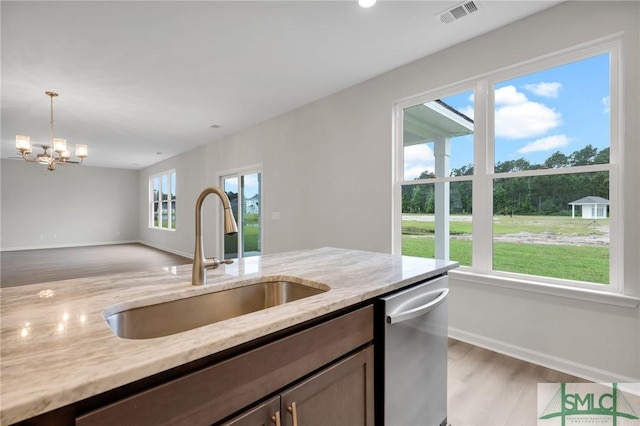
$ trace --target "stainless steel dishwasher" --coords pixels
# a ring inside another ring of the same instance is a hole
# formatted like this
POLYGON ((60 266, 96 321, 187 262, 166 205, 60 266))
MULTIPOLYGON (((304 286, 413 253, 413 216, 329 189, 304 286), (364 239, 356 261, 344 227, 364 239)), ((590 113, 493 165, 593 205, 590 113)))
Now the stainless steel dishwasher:
POLYGON ((376 387, 381 384, 384 393, 378 393, 377 398, 382 398, 384 403, 378 404, 376 417, 379 423, 382 418, 385 426, 444 426, 447 422, 447 388, 448 308, 447 304, 448 286, 447 276, 442 276, 381 298, 377 303, 376 326, 382 347, 376 348, 377 369, 383 369, 384 373, 376 375, 383 378, 384 383, 377 383, 376 387))

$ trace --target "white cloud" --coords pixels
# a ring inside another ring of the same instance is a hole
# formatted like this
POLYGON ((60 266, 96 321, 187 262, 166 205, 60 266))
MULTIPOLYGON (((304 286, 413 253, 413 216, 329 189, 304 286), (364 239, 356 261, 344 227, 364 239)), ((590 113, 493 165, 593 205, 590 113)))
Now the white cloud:
POLYGON ((433 152, 429 145, 424 143, 422 144, 412 145, 404 148, 404 180, 412 180, 420 176, 420 174, 427 170, 433 172, 434 170, 434 157, 433 152))
POLYGON ((549 151, 558 148, 563 147, 568 145, 571 139, 565 135, 553 135, 536 140, 526 145, 518 150, 517 152, 522 154, 541 151, 549 151))
POLYGON ((495 105, 519 105, 527 102, 528 100, 525 94, 518 92, 514 86, 510 85, 497 89, 495 92, 495 105))
POLYGON ((602 105, 603 103, 603 112, 608 114, 609 112, 610 114, 610 96, 606 96, 601 99, 602 105))
POLYGON ((495 130, 496 136, 512 139, 519 139, 535 137, 543 135, 550 130, 557 127, 561 124, 561 114, 546 105, 536 102, 530 101, 525 94, 518 92, 514 86, 505 86, 495 91, 495 102, 496 106, 495 117, 495 130))
POLYGON ((553 98, 557 98, 559 92, 562 87, 562 84, 558 82, 543 82, 535 84, 528 84, 523 86, 525 89, 539 96, 544 97, 553 98))

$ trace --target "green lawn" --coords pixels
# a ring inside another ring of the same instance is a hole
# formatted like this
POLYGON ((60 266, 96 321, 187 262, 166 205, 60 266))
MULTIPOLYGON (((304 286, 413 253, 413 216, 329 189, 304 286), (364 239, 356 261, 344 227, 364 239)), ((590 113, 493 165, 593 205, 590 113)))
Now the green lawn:
MULTIPOLYGON (((403 235, 402 240, 402 254, 410 256, 433 258, 435 257, 435 248, 434 239, 430 237, 419 237, 403 235)), ((462 265, 471 266, 471 254, 472 250, 471 245, 471 241, 455 240, 451 240, 450 245, 450 259, 458 262, 462 265)))
MULTIPOLYGON (((261 252, 260 241, 260 231, 259 214, 245 214, 243 218, 243 226, 242 233, 244 241, 244 252, 261 252)), ((236 235, 231 236, 224 236, 224 242, 225 254, 236 257, 238 253, 238 239, 236 235)))
MULTIPOLYGON (((609 282, 609 248, 605 246, 583 246, 571 244, 544 244, 513 242, 494 242, 493 247, 494 258, 493 265, 494 270, 605 284, 609 282)), ((494 234, 499 235, 515 234, 519 232, 527 232, 533 234, 579 236, 604 234, 602 227, 608 226, 608 220, 595 222, 576 218, 541 216, 495 216, 494 221, 494 234)), ((434 258, 435 254, 433 234, 435 222, 408 220, 402 222, 402 253, 407 255, 434 258)), ((472 249, 470 240, 452 239, 450 243, 450 258, 463 265, 470 266, 472 249)), ((452 236, 461 235, 471 235, 472 225, 470 221, 450 221, 450 231, 452 236)))

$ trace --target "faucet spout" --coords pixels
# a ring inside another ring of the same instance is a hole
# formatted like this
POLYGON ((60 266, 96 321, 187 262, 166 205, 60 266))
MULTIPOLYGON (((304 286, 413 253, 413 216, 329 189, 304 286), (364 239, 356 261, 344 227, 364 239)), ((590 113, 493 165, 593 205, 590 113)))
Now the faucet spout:
POLYGON ((218 187, 212 186, 203 190, 196 202, 196 230, 196 236, 194 257, 192 273, 192 285, 201 285, 206 284, 206 270, 217 268, 222 263, 232 263, 232 260, 218 260, 217 258, 205 259, 204 252, 201 221, 203 203, 207 196, 211 194, 216 194, 220 199, 222 203, 224 211, 224 231, 225 235, 231 235, 238 232, 237 225, 232 212, 229 200, 225 192, 218 187))

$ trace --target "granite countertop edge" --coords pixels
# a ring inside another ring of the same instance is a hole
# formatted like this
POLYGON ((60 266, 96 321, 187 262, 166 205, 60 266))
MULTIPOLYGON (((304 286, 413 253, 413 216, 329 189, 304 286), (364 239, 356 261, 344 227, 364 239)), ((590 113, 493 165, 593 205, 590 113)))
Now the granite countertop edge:
POLYGON ((1 367, 0 424, 11 424, 67 405, 186 363, 205 357, 287 328, 386 294, 443 273, 458 266, 456 262, 327 247, 316 249, 245 258, 208 272, 208 285, 191 286, 191 265, 164 268, 160 270, 85 278, 0 289, 1 313, 1 367), (329 291, 321 294, 166 337, 138 340, 120 339, 108 328, 105 317, 120 310, 246 285, 265 278, 296 278, 311 286, 330 287, 329 291))

